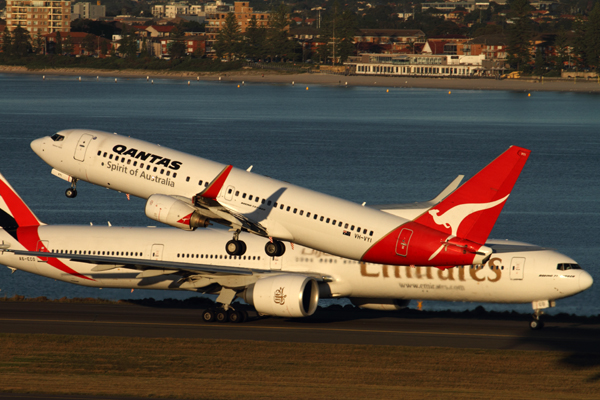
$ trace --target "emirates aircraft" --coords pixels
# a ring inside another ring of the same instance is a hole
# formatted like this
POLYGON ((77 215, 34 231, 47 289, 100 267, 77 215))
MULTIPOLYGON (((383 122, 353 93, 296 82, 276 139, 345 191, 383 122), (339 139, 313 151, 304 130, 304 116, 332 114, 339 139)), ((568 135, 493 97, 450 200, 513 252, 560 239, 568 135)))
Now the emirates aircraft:
POLYGON ((81 180, 147 199, 145 211, 149 218, 185 230, 205 227, 212 221, 229 226, 234 237, 225 244, 226 253, 233 256, 245 255, 247 244, 238 237, 245 231, 271 239, 264 245, 267 256, 276 257, 284 254, 286 241, 354 260, 395 265, 435 266, 442 267, 485 264, 494 251, 485 243, 530 153, 528 149, 512 146, 481 171, 457 189, 452 185, 433 201, 407 205, 368 207, 253 173, 143 141, 106 132, 73 129, 35 140, 31 144, 32 149, 53 168, 52 173, 72 183, 66 194, 75 198, 77 181, 81 180))
POLYGON ((239 297, 254 307, 259 313, 283 317, 305 317, 315 312, 319 298, 347 298, 360 307, 383 310, 397 310, 408 306, 410 299, 510 303, 532 303, 534 311, 531 328, 540 330, 542 309, 556 305, 554 300, 574 295, 590 287, 593 282, 592 277, 570 258, 553 250, 518 242, 490 240, 485 244, 495 251, 485 265, 467 265, 443 270, 433 267, 392 266, 352 261, 298 245, 281 257, 265 257, 259 249, 265 238, 243 233, 250 246, 246 255, 231 256, 221 249, 230 236, 226 230, 210 229, 191 233, 169 228, 135 228, 104 226, 49 226, 41 223, 4 178, 0 174, 0 262, 14 271, 21 270, 50 278, 85 286, 107 288, 183 290, 201 293, 218 294, 219 308, 205 310, 201 316, 205 321, 238 322, 244 320, 246 313, 233 301, 239 297))

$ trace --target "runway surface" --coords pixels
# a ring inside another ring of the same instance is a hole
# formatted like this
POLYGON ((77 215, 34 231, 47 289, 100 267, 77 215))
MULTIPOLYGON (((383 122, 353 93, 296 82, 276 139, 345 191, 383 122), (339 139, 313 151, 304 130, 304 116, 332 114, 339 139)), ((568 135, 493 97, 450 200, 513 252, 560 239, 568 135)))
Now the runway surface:
POLYGON ((600 353, 600 324, 559 323, 547 322, 545 328, 539 331, 529 330, 528 321, 449 318, 432 317, 425 313, 421 316, 373 312, 317 312, 316 317, 301 319, 269 318, 254 319, 241 324, 225 323, 203 323, 200 318, 201 309, 158 308, 127 304, 107 305, 11 302, 0 302, 0 333, 30 333, 106 336, 192 338, 215 339, 377 345, 423 346, 466 348, 530 350, 600 353))

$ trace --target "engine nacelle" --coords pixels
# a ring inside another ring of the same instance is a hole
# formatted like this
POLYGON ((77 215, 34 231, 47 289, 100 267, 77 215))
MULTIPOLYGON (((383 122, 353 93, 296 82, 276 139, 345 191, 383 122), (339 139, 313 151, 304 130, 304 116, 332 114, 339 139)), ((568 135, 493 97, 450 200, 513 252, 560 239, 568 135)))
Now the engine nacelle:
POLYGON ((146 216, 156 221, 178 228, 185 230, 194 230, 199 227, 205 227, 209 225, 209 220, 197 212, 191 204, 187 204, 182 201, 167 195, 156 194, 150 196, 147 201, 145 209, 146 216))
POLYGON ((361 308, 368 309, 383 311, 397 311, 408 307, 410 300, 390 299, 363 298, 362 298, 350 298, 351 302, 356 306, 361 308))
POLYGON ((292 274, 283 274, 261 279, 247 288, 241 295, 246 302, 254 306, 259 313, 282 317, 303 317, 312 315, 316 310, 319 298, 319 292, 318 285, 315 279, 310 277, 292 274))

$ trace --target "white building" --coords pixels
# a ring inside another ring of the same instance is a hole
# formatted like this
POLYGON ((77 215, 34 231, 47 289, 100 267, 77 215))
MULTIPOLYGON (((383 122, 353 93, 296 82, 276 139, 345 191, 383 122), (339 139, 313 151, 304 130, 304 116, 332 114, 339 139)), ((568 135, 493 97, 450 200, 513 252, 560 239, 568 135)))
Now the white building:
POLYGON ((89 2, 83 2, 77 3, 72 5, 71 21, 72 21, 78 18, 89 19, 95 20, 106 16, 106 6, 100 4, 98 0, 96 5, 89 2))

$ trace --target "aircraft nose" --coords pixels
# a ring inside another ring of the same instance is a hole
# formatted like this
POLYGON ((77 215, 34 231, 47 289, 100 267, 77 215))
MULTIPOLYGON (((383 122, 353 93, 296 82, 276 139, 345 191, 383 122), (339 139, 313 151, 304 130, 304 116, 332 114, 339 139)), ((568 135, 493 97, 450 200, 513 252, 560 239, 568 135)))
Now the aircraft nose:
POLYGON ((33 151, 39 156, 41 156, 42 151, 43 153, 43 148, 44 138, 38 138, 40 139, 33 140, 30 145, 33 151))
POLYGON ((579 282, 580 288, 582 291, 587 289, 591 287, 593 283, 593 279, 591 275, 587 272, 582 270, 579 278, 579 282))

